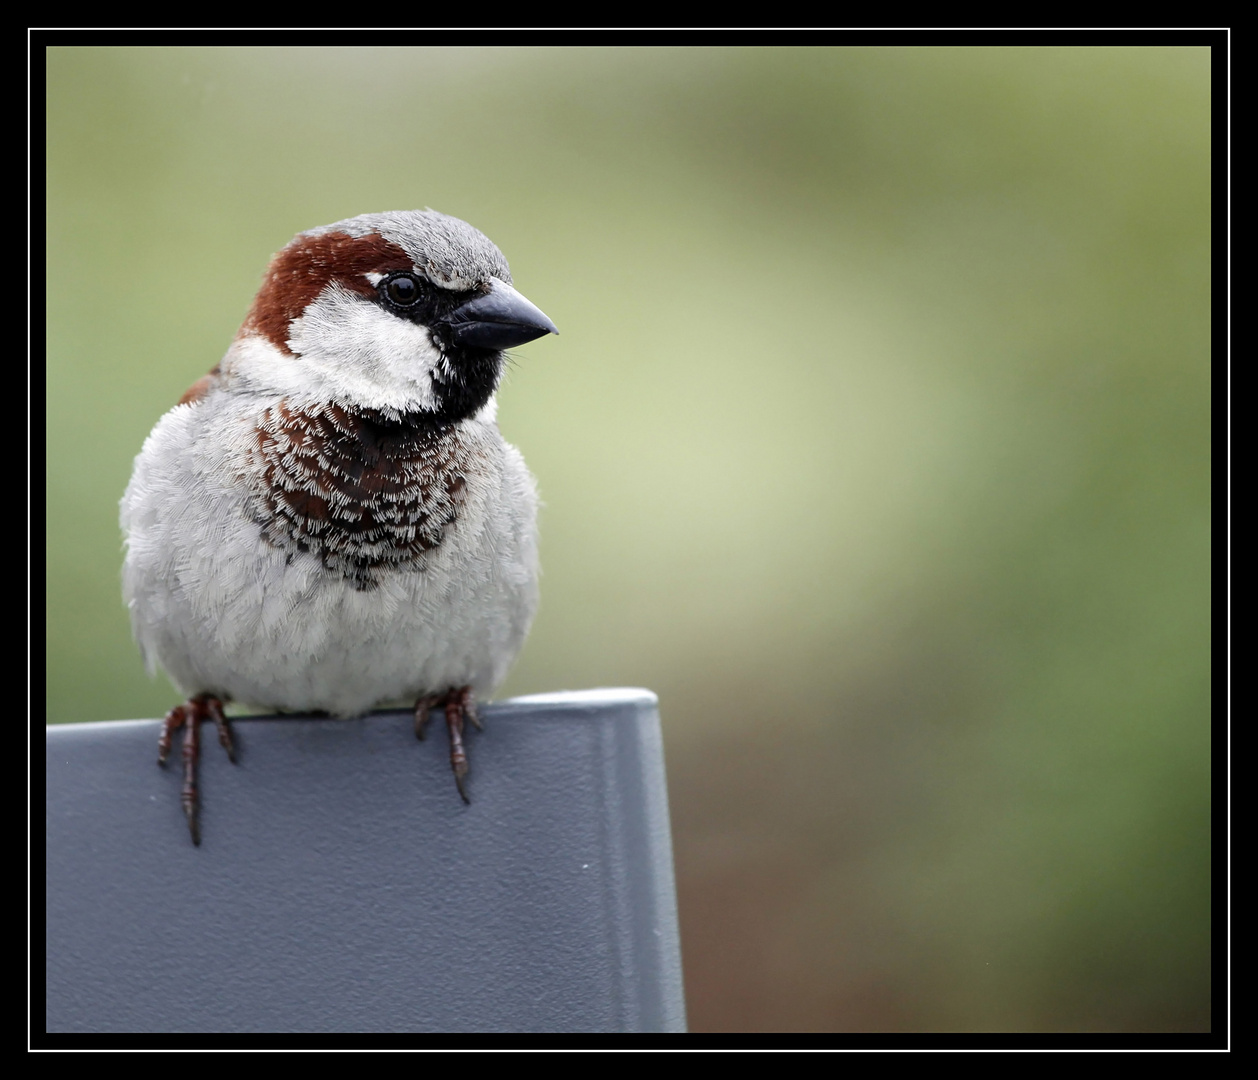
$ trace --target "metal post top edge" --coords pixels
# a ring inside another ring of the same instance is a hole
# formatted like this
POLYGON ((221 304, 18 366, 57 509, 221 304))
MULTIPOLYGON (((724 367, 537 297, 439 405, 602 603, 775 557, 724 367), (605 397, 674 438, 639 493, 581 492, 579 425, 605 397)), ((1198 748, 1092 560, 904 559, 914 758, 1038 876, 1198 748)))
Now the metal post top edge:
MULTIPOLYGON (((516 697, 487 703, 485 707, 490 710, 533 712, 544 710, 577 710, 586 711, 603 707, 622 707, 627 705, 639 708, 658 708, 658 696, 649 689, 631 688, 605 688, 571 691, 559 691, 516 697)), ((108 727, 128 727, 157 723, 161 718, 135 719, 56 723, 46 725, 46 733, 63 732, 88 726, 98 729, 108 727)), ((232 717, 233 722, 264 719, 310 720, 311 715, 298 713, 278 714, 259 713, 232 717)), ((406 711, 403 706, 374 710, 366 715, 384 715, 406 711)))

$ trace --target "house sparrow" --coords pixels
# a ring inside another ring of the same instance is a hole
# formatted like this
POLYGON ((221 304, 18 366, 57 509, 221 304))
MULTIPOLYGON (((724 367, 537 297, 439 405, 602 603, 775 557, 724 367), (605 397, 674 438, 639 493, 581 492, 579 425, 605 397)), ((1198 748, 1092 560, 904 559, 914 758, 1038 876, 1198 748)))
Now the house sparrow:
POLYGON ((160 666, 188 700, 167 714, 158 745, 164 765, 175 729, 183 727, 183 806, 195 844, 199 842, 196 770, 199 724, 210 719, 233 762, 235 744, 221 704, 230 699, 275 709, 353 717, 389 701, 414 703, 416 734, 422 737, 430 708, 444 707, 456 784, 466 802, 467 759, 462 737, 464 720, 476 723, 475 700, 501 683, 522 645, 537 605, 536 489, 520 453, 498 433, 495 396, 507 349, 558 330, 548 317, 513 288, 507 262, 493 242, 461 220, 428 210, 367 214, 301 233, 274 257, 240 330, 221 362, 158 421, 138 456, 120 510, 126 545, 122 590, 150 675, 160 666))

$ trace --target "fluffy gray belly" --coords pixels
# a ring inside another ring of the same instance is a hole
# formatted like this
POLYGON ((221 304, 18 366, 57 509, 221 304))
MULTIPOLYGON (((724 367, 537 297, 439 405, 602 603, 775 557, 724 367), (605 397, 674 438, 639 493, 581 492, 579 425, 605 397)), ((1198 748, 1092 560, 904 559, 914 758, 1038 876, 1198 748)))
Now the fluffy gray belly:
MULTIPOLYGON (((212 450, 228 433, 202 431, 186 405, 166 416, 145 445, 123 503, 123 523, 129 538, 123 585, 136 637, 151 668, 160 665, 184 693, 212 692, 261 707, 358 715, 376 705, 466 685, 486 696, 504 677, 521 646, 536 608, 536 494, 519 453, 502 441, 493 425, 475 424, 462 434, 468 465, 460 469, 456 512, 450 514, 449 483, 441 482, 447 501, 411 531, 419 539, 393 558, 379 545, 381 530, 342 529, 336 546, 275 521, 257 495, 258 440, 234 461, 215 460, 212 450), (346 540, 378 545, 365 553, 346 540)), ((424 500, 394 500, 414 520, 424 500)), ((353 499, 337 508, 343 522, 355 520, 353 499)), ((417 524, 397 516, 390 527, 405 529, 417 524)))

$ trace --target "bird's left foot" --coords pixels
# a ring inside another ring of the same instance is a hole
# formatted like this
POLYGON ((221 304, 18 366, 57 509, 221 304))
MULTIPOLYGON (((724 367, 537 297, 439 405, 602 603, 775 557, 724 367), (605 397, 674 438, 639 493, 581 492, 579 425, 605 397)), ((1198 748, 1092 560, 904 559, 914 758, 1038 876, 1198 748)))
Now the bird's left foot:
POLYGON ((466 720, 479 730, 484 730, 477 715, 473 692, 470 687, 462 687, 440 694, 422 696, 416 703, 414 711, 416 737, 423 740, 431 709, 443 706, 449 735, 451 765, 458 791, 464 803, 471 804, 466 790, 465 779, 469 770, 468 759, 463 739, 464 724, 466 720))
POLYGON ((197 782, 197 765, 199 758, 199 730, 201 721, 212 720, 217 728, 220 745, 225 749, 231 762, 236 763, 236 752, 230 726, 223 712, 221 699, 204 692, 191 698, 186 703, 171 709, 164 720, 159 741, 158 764, 164 766, 171 748, 173 733, 178 728, 183 727, 182 757, 184 769, 181 802, 187 820, 194 845, 200 845, 199 814, 199 794, 197 782))

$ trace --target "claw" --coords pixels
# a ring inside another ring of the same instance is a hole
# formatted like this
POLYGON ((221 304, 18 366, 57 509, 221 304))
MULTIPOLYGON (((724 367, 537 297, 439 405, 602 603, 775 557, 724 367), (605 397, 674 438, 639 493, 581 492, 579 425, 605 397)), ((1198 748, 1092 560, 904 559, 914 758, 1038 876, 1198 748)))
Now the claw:
POLYGON ((427 725, 429 721, 431 708, 441 702, 441 695, 432 694, 421 697, 416 702, 414 709, 414 727, 416 738, 422 741, 425 737, 427 725))
POLYGON ((479 731, 484 731, 483 725, 479 718, 477 706, 470 690, 465 688, 463 692, 465 695, 463 706, 464 717, 479 731))
POLYGON ((430 694, 418 699, 414 708, 416 737, 423 740, 432 707, 443 706, 449 737, 451 766, 459 795, 465 804, 471 804, 465 781, 469 771, 469 763, 464 741, 464 721, 469 721, 479 732, 483 727, 477 715, 473 692, 469 686, 450 690, 443 694, 430 694))
POLYGON ((172 708, 164 719, 159 740, 158 764, 164 767, 170 752, 174 731, 181 726, 184 730, 181 755, 184 769, 181 790, 181 803, 194 845, 200 845, 199 810, 199 792, 197 780, 197 766, 200 754, 199 724, 205 720, 213 721, 217 729, 219 741, 233 764, 237 760, 235 746, 228 720, 223 713, 221 700, 209 693, 195 696, 182 705, 172 708))
POLYGON ((229 761, 234 764, 237 762, 235 747, 230 726, 222 710, 222 705, 219 699, 206 695, 202 695, 204 711, 214 723, 216 727, 220 744, 227 754, 229 761))
POLYGON ((174 730, 182 726, 185 721, 185 706, 176 706, 169 711, 164 719, 159 740, 158 764, 164 767, 170 752, 174 730))
POLYGON ((448 694, 445 707, 445 713, 450 745, 450 760, 458 791, 465 804, 471 804, 464 782, 469 768, 469 764, 463 740, 464 713, 463 704, 458 691, 448 694))
POLYGON ((182 757, 184 768, 184 776, 181 791, 181 804, 187 819, 193 843, 199 846, 200 841, 199 818, 199 796, 197 782, 197 766, 200 754, 200 740, 199 736, 201 713, 195 700, 187 706, 182 749, 182 757))

